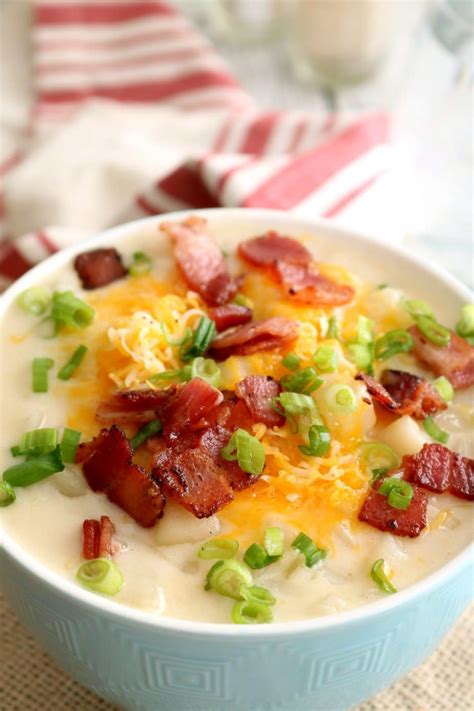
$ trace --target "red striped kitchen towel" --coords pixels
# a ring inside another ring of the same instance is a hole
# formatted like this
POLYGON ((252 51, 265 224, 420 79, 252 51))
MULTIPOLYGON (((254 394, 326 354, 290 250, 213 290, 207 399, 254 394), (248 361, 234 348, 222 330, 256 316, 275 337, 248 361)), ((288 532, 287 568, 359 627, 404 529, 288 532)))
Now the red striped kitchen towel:
POLYGON ((178 209, 218 206, 266 207, 296 210, 299 214, 333 216, 371 183, 388 167, 388 119, 385 114, 329 116, 298 111, 260 111, 254 104, 207 41, 174 7, 160 0, 36 0, 33 40, 36 97, 30 129, 35 139, 30 150, 7 156, 2 165, 5 181, 1 203, 6 238, 0 249, 0 277, 4 286, 51 253, 120 220, 178 209))

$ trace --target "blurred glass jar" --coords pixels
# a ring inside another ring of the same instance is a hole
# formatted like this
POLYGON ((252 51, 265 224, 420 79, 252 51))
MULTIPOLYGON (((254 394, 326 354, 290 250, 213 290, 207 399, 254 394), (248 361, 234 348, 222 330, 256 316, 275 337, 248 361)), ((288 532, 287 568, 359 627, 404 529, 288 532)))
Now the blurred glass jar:
POLYGON ((205 0, 206 19, 209 32, 217 39, 235 45, 253 45, 273 41, 280 35, 282 28, 282 4, 288 0, 205 0))
POLYGON ((302 81, 315 83, 325 87, 335 87, 358 83, 368 78, 375 73, 387 55, 393 39, 396 20, 397 3, 392 0, 287 0, 286 7, 289 22, 288 42, 290 56, 296 76, 302 81))

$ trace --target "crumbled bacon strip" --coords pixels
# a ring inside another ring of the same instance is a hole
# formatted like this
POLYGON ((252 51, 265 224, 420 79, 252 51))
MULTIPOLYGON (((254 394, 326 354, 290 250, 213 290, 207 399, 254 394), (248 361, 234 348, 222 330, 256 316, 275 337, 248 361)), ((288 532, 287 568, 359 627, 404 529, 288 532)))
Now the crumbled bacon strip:
POLYGON ((405 479, 424 488, 436 493, 441 493, 448 491, 457 497, 469 500, 474 500, 474 460, 452 452, 443 445, 436 443, 430 443, 424 445, 421 451, 414 455, 408 455, 403 458, 402 463, 405 479))
POLYGON ((447 408, 447 404, 436 389, 424 379, 407 372, 395 370, 387 370, 382 373, 380 382, 363 373, 359 373, 355 378, 364 382, 370 395, 386 409, 400 416, 408 415, 420 420, 424 419, 429 415, 447 408))
POLYGON ((100 248, 79 254, 75 259, 74 266, 82 283, 83 289, 95 289, 106 285, 125 276, 128 273, 122 263, 121 256, 115 248, 100 248))
POLYGON ((159 391, 150 389, 124 391, 120 391, 116 393, 107 401, 100 404, 96 413, 96 417, 100 422, 117 424, 128 423, 146 423, 156 419, 158 412, 161 412, 176 392, 176 386, 171 386, 169 389, 159 391))
POLYGON ((287 263, 308 265, 312 262, 312 257, 309 251, 300 243, 292 238, 281 235, 274 231, 270 231, 264 235, 247 240, 239 244, 238 249, 238 254, 245 260, 256 266, 266 266, 264 267, 276 266, 279 261, 283 261, 287 263))
POLYGON ((474 384, 474 347, 455 333, 451 331, 451 339, 449 345, 444 347, 436 345, 427 339, 420 331, 416 325, 408 329, 414 340, 414 347, 412 352, 422 365, 426 366, 438 376, 443 375, 449 379, 455 389, 464 389, 474 384))
POLYGON ((82 555, 84 559, 91 560, 99 557, 100 537, 100 522, 94 519, 86 519, 83 523, 83 538, 82 555))
POLYGON ((223 360, 232 355, 244 355, 280 347, 293 341, 297 336, 297 324, 283 317, 275 317, 261 321, 257 321, 231 329, 219 334, 213 341, 211 345, 211 355, 218 360, 223 360))
POLYGON ((99 435, 90 442, 79 445, 77 461, 82 464, 84 474, 92 490, 104 492, 111 501, 119 506, 142 526, 147 527, 153 526, 162 515, 166 500, 157 484, 147 476, 145 469, 132 463, 132 450, 129 442, 124 432, 118 427, 114 425, 109 429, 103 429, 99 435))
POLYGON ((269 427, 276 426, 282 426, 285 421, 285 417, 278 413, 272 406, 273 400, 281 393, 281 387, 277 381, 270 376, 256 375, 252 375, 245 378, 238 383, 235 390, 237 396, 243 400, 256 422, 261 422, 269 427))
POLYGON ((223 394, 204 380, 195 377, 184 385, 177 388, 174 396, 167 401, 163 409, 158 411, 164 425, 164 436, 168 442, 174 441, 185 431, 199 426, 203 420, 211 412, 223 401, 223 394))
POLYGON ((249 322, 252 318, 252 310, 242 305, 234 304, 228 304, 209 309, 209 318, 214 321, 218 332, 220 332, 232 327, 241 325, 249 322))
POLYGON ((111 520, 108 516, 101 516, 100 523, 100 534, 99 553, 99 557, 112 557, 113 553, 114 553, 113 536, 115 532, 115 528, 111 520))
POLYGON ((387 497, 379 493, 376 487, 372 488, 364 502, 358 516, 359 520, 368 524, 382 531, 386 531, 399 536, 417 537, 427 524, 427 494, 420 488, 413 484, 414 495, 406 510, 398 509, 389 505, 387 497))
POLYGON ((211 306, 226 304, 235 294, 237 290, 237 284, 230 274, 222 253, 212 238, 206 231, 206 220, 197 216, 192 216, 180 223, 165 222, 161 224, 161 229, 173 240, 175 257, 180 270, 189 287, 200 294, 206 303, 211 306))

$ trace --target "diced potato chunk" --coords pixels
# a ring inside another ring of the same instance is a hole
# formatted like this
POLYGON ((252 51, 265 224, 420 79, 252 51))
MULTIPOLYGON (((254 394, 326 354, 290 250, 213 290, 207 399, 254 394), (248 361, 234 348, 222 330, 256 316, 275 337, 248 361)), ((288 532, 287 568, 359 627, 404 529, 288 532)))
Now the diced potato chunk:
POLYGON ((414 419, 406 415, 395 421, 380 432, 379 439, 393 448, 396 453, 400 456, 408 454, 415 454, 419 452, 424 444, 431 441, 414 419))
POLYGON ((169 545, 202 541, 215 535, 220 532, 220 522, 217 516, 213 516, 203 519, 198 519, 180 506, 168 502, 164 516, 156 525, 155 541, 157 545, 169 545))

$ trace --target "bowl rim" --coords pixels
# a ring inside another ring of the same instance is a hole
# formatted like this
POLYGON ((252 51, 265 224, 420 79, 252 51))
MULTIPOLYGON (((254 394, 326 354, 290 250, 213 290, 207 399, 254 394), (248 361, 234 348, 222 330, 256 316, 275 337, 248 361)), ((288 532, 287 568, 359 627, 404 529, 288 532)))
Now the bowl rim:
MULTIPOLYGON (((474 543, 470 543, 451 560, 424 578, 396 594, 345 611, 324 616, 261 626, 257 625, 239 626, 229 623, 203 622, 163 616, 116 602, 109 598, 94 594, 68 580, 33 557, 0 526, 0 552, 4 551, 28 573, 50 588, 91 612, 97 611, 118 622, 129 621, 148 628, 181 634, 224 637, 283 637, 308 634, 355 624, 390 613, 447 583, 456 574, 474 562, 474 543)), ((410 262, 432 276, 465 301, 472 299, 469 289, 442 268, 410 253, 404 247, 379 241, 375 236, 367 235, 324 219, 301 218, 288 212, 268 209, 211 208, 198 210, 185 210, 142 218, 101 231, 91 238, 65 248, 38 264, 13 283, 0 298, 0 318, 17 296, 31 282, 51 274, 77 254, 92 247, 97 247, 111 239, 119 241, 129 233, 168 220, 178 220, 196 214, 210 220, 217 216, 222 219, 264 222, 268 221, 294 224, 295 229, 313 232, 320 230, 337 238, 353 239, 368 247, 375 247, 410 262)))

